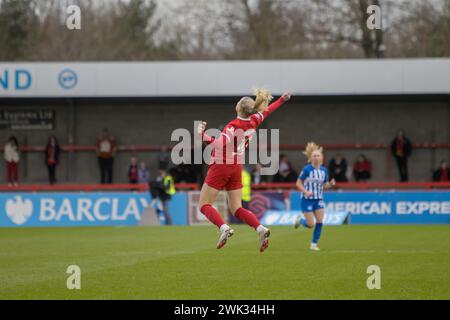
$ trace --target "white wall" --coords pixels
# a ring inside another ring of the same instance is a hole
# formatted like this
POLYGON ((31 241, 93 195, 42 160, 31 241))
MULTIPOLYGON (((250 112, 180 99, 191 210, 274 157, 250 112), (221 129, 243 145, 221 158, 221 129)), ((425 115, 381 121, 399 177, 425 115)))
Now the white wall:
POLYGON ((101 62, 83 63, 16 63, 0 62, 0 97, 172 97, 195 96, 230 96, 250 94, 254 86, 263 86, 268 88, 276 95, 287 89, 295 94, 314 95, 407 94, 450 94, 450 59, 400 59, 392 60, 385 60, 312 60, 290 61, 236 61, 192 62, 142 62, 105 63, 101 62), (66 81, 67 88, 63 88, 58 79, 62 72, 67 69, 73 70, 77 78, 76 84, 71 78, 66 81))

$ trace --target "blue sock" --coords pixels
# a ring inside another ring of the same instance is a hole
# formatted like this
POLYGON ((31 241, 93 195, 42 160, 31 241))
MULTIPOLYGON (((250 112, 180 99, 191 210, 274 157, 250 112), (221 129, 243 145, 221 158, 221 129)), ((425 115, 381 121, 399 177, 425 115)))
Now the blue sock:
POLYGON ((307 223, 306 225, 306 220, 305 219, 301 219, 300 221, 300 225, 305 226, 303 227, 308 228, 307 223))
POLYGON ((320 238, 322 230, 323 224, 324 223, 316 223, 313 234, 313 238, 312 243, 317 244, 320 238))

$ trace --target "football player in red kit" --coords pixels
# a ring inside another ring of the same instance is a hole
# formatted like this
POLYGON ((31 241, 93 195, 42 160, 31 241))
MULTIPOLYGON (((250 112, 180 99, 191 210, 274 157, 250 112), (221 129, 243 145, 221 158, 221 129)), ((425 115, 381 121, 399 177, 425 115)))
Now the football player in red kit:
POLYGON ((272 97, 267 90, 259 89, 256 93, 256 101, 249 97, 243 97, 236 105, 237 118, 227 124, 218 138, 213 138, 205 134, 206 122, 199 123, 198 133, 204 141, 212 145, 212 156, 206 179, 201 191, 199 203, 199 209, 208 219, 220 229, 220 236, 217 245, 217 249, 221 249, 235 232, 225 223, 220 215, 212 205, 219 191, 225 189, 227 192, 229 209, 235 216, 255 229, 259 236, 260 253, 267 249, 269 242, 270 230, 262 225, 252 212, 242 207, 242 159, 251 137, 262 122, 273 112, 279 108, 282 104, 290 99, 291 94, 286 92, 272 104, 268 105, 272 97))

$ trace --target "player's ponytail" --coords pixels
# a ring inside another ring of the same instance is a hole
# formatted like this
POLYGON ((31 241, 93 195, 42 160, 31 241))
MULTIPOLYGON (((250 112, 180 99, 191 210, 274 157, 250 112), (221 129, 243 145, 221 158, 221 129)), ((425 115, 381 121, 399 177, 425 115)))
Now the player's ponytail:
POLYGON ((308 162, 311 162, 312 158, 312 154, 316 151, 318 151, 321 153, 323 153, 323 148, 315 143, 313 142, 309 142, 306 147, 304 152, 303 153, 307 158, 308 162))
POLYGON ((255 112, 260 112, 265 110, 268 106, 270 102, 273 98, 271 94, 268 90, 261 88, 257 89, 255 89, 255 93, 256 99, 254 107, 255 112))
POLYGON ((239 106, 242 116, 248 117, 255 113, 264 111, 268 106, 269 103, 273 98, 268 90, 264 89, 255 89, 256 101, 249 97, 243 97, 239 102, 239 106))

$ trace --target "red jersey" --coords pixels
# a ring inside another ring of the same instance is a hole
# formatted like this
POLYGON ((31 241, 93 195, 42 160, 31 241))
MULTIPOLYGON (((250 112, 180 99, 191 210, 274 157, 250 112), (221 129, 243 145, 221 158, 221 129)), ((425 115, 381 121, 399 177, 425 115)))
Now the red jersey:
POLYGON ((268 116, 282 105, 285 101, 281 96, 279 99, 270 105, 265 111, 256 113, 247 118, 238 117, 227 124, 221 132, 221 137, 216 139, 208 137, 206 137, 206 141, 213 144, 211 163, 224 164, 242 164, 242 159, 252 137, 256 132, 256 130, 263 121, 268 116))
POLYGON ((367 172, 371 172, 372 166, 371 167, 371 162, 367 160, 368 161, 360 162, 356 162, 354 165, 354 170, 358 172, 366 171, 367 172))

